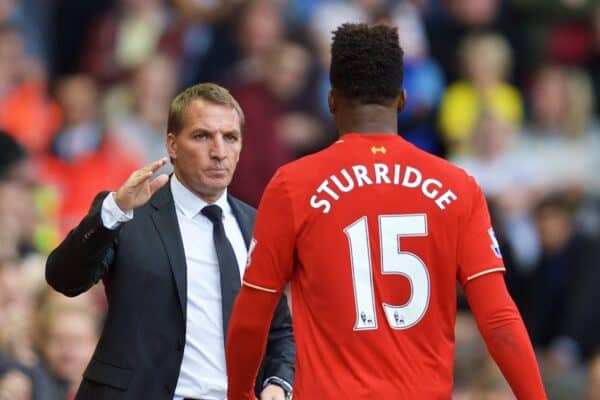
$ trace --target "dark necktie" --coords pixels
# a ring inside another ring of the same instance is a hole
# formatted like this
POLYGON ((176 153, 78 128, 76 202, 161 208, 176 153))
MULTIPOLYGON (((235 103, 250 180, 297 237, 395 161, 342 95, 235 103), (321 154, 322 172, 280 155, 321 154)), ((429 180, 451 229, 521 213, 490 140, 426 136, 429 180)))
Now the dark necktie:
POLYGON ((205 207, 200 211, 213 223, 213 239, 218 259, 220 274, 222 301, 223 327, 224 339, 226 339, 227 329, 234 301, 239 291, 241 283, 239 269, 235 253, 231 244, 226 235, 222 219, 222 211, 219 206, 214 204, 205 207))

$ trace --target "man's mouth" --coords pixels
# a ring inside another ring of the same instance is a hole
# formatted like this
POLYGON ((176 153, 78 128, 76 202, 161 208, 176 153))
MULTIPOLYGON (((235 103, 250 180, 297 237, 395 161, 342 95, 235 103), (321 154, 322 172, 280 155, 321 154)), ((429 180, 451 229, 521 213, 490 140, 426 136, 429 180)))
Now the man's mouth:
POLYGON ((218 175, 225 174, 227 173, 227 169, 225 168, 216 167, 213 167, 206 169, 205 172, 212 175, 218 175))

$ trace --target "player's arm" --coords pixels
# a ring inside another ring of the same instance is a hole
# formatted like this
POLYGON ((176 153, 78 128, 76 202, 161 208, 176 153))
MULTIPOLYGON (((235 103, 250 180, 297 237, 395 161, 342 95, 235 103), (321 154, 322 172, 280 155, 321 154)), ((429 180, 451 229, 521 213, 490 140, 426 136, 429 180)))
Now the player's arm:
POLYGON ((543 386, 535 355, 528 334, 518 311, 507 290, 502 272, 492 272, 480 276, 468 281, 464 287, 466 296, 477 323, 480 332, 492 357, 495 361, 511 387, 517 399, 524 400, 547 399, 543 386))
POLYGON ((458 250, 459 278, 478 325, 480 331, 491 354, 519 400, 531 400, 546 399, 536 359, 526 330, 520 315, 506 288, 503 273, 505 269, 499 247, 492 228, 486 201, 480 188, 469 176, 471 191, 470 201, 460 222, 460 236, 458 250))
POLYGON ((230 321, 227 339, 227 348, 226 357, 229 383, 228 388, 228 400, 241 400, 254 399, 254 392, 253 387, 260 364, 263 359, 272 316, 279 299, 281 293, 272 293, 260 290, 243 285, 236 301, 230 321))
POLYGON ((242 287, 234 305, 227 335, 226 357, 228 376, 228 400, 253 399, 253 387, 259 367, 264 355, 271 320, 283 289, 287 283, 292 270, 295 236, 292 207, 281 174, 277 173, 266 188, 257 213, 254 233, 255 239, 250 256, 249 265, 245 272, 242 287))

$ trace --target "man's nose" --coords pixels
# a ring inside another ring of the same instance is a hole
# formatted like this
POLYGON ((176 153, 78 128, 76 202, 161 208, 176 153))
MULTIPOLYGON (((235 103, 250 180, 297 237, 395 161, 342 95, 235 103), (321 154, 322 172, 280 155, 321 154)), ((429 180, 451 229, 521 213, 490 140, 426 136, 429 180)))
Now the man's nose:
POLYGON ((215 158, 222 159, 226 157, 227 153, 227 149, 225 143, 223 139, 220 135, 216 135, 214 139, 212 144, 211 151, 211 156, 215 158))

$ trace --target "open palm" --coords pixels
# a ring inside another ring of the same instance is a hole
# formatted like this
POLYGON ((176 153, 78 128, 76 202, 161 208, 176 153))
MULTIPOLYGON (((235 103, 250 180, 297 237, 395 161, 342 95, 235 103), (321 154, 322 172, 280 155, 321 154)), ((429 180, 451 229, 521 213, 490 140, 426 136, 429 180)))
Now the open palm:
POLYGON ((117 192, 115 196, 115 201, 122 211, 127 212, 141 206, 147 202, 154 193, 168 181, 168 175, 162 174, 151 180, 152 175, 161 167, 166 164, 166 159, 162 158, 138 170, 134 171, 117 192))

